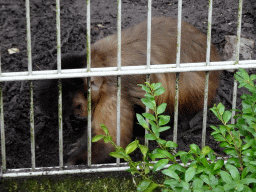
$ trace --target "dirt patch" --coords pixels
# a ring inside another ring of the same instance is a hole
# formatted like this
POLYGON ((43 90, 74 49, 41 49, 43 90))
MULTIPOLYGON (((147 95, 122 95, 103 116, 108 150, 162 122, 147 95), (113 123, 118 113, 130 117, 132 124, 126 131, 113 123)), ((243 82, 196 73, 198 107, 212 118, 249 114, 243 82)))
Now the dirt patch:
MULTIPOLYGON (((29 119, 29 83, 26 81, 22 82, 2 82, 4 98, 4 118, 6 141, 7 167, 14 168, 31 167, 29 119)), ((0 0, 0 32, 2 72, 27 71, 26 32, 26 24, 25 3, 17 0, 0 0), (11 48, 18 48, 20 52, 13 54, 9 54, 7 50, 11 48)), ((49 69, 56 58, 56 34, 55 1, 31 0, 31 24, 32 46, 33 70, 40 70, 49 69)), ((84 1, 80 0, 67 0, 61 2, 61 31, 62 53, 79 52, 86 48, 86 5, 84 1)), ((36 166, 53 166, 58 165, 58 137, 57 120, 51 117, 46 116, 40 112, 37 106, 37 98, 35 98, 35 124, 37 133, 36 142, 36 166)), ((213 5, 212 34, 212 41, 222 54, 225 43, 225 35, 236 35, 237 19, 238 1, 230 0, 216 0, 213 5)), ((97 0, 91 1, 91 23, 92 43, 104 36, 115 33, 117 24, 117 5, 116 0, 109 0, 105 1, 97 0)), ((207 1, 199 0, 183 0, 182 19, 187 22, 195 26, 206 34, 207 28, 208 9, 207 1)), ((124 0, 122 3, 122 28, 126 28, 147 19, 147 0, 124 0)), ((242 37, 256 40, 256 3, 252 0, 245 0, 243 6, 242 37)), ((216 103, 222 102, 227 108, 231 108, 233 80, 233 74, 228 72, 223 72, 219 93, 216 99, 216 103)), ((82 131, 81 126, 84 122, 72 121, 68 119, 64 121, 64 155, 66 156, 71 144, 80 136, 82 131)), ((169 1, 165 0, 154 0, 152 10, 153 16, 158 15, 177 17, 178 0, 169 1)), ((192 143, 201 144, 201 128, 202 122, 200 121, 194 125, 195 129, 191 130, 185 135, 179 138, 179 144, 182 149, 188 149, 188 145, 192 143)), ((219 151, 218 143, 214 142, 210 134, 210 127, 207 131, 207 144, 215 150, 219 151)), ((217 119, 209 112, 208 127, 212 124, 218 124, 217 119)), ((256 59, 256 52, 254 48, 253 59, 256 59)), ((240 89, 238 94, 241 95, 245 91, 240 89)), ((249 73, 254 73, 254 70, 250 70, 249 73)))

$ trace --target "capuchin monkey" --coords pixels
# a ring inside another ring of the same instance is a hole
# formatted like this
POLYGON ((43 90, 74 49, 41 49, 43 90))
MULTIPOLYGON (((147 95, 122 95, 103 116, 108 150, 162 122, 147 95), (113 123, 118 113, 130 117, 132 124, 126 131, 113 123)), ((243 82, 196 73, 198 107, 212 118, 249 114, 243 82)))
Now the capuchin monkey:
MULTIPOLYGON (((114 142, 116 142, 116 125, 117 89, 117 77, 113 76, 106 77, 91 77, 92 99, 92 136, 104 133, 99 124, 105 124, 108 128, 114 142)), ((133 136, 134 120, 137 108, 144 108, 140 99, 144 97, 145 93, 137 84, 143 84, 146 80, 146 75, 129 75, 121 77, 122 84, 121 91, 121 126, 120 144, 124 149, 132 140, 133 136)), ((151 65, 164 64, 176 64, 177 33, 177 20, 172 18, 160 17, 156 17, 152 19, 151 55, 151 65)), ((186 72, 180 73, 179 79, 179 117, 192 117, 203 109, 205 81, 205 72, 199 72, 186 72)), ((146 65, 147 45, 147 20, 137 25, 122 31, 121 41, 122 45, 121 52, 121 62, 122 66, 127 66, 146 65)), ((74 78, 72 79, 62 79, 63 93, 63 112, 72 112, 77 119, 87 119, 87 78, 74 78)), ((185 63, 206 62, 206 47, 207 37, 193 26, 185 22, 182 22, 181 39, 181 50, 180 59, 181 63, 185 63)), ((117 35, 115 34, 106 37, 94 43, 91 47, 91 68, 113 67, 117 67, 117 35)), ((166 114, 173 115, 175 98, 175 89, 176 73, 166 73, 162 74, 151 74, 151 82, 155 83, 160 82, 167 92, 155 98, 158 105, 162 103, 167 103, 167 110, 166 114)), ((58 101, 58 79, 44 80, 37 88, 39 93, 40 103, 41 108, 45 113, 50 114, 57 111, 58 101)), ((87 162, 87 123, 84 124, 84 135, 79 139, 74 148, 70 153, 66 165, 73 165, 87 162)), ((92 144, 92 164, 109 162, 110 158, 109 153, 114 151, 114 146, 101 140, 92 144)), ((80 54, 71 54, 67 55, 62 58, 62 69, 87 68, 87 57, 86 51, 80 54)), ((210 71, 208 103, 210 106, 216 94, 216 90, 219 84, 219 71, 210 71)), ((219 61, 220 57, 215 47, 211 45, 210 61, 219 61)), ((51 69, 57 69, 56 65, 51 69)))

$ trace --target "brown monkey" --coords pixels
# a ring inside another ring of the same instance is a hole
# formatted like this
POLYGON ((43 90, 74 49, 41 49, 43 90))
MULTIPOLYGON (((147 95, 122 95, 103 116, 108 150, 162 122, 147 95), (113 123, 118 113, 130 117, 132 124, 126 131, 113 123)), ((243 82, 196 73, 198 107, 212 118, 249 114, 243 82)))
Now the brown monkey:
MULTIPOLYGON (((105 124, 109 129, 111 135, 116 143, 116 77, 92 77, 92 135, 103 134, 100 123, 105 124)), ((161 17, 156 17, 152 19, 151 64, 171 64, 176 62, 177 19, 161 17)), ((121 118, 121 146, 124 147, 131 141, 133 133, 133 122, 135 115, 135 109, 139 106, 143 107, 140 100, 145 94, 137 84, 141 84, 145 82, 145 75, 132 75, 128 76, 122 76, 121 118)), ((205 72, 186 72, 180 74, 179 105, 179 116, 190 117, 203 109, 203 103, 205 79, 205 72)), ((127 29, 122 32, 122 66, 146 65, 147 29, 147 21, 127 29)), ((181 47, 181 63, 205 62, 206 58, 206 36, 197 29, 186 22, 182 22, 181 47)), ((64 108, 64 111, 72 109, 74 114, 77 118, 82 119, 87 117, 87 101, 86 78, 81 78, 77 79, 63 79, 63 100, 67 103, 69 108, 64 108)), ((113 67, 117 65, 117 35, 112 35, 98 41, 91 46, 91 59, 93 68, 104 67, 113 67)), ((151 82, 161 82, 167 92, 156 99, 158 104, 164 102, 168 104, 168 113, 172 114, 174 109, 175 87, 175 73, 168 73, 164 74, 151 74, 151 82)), ((46 112, 52 112, 52 109, 57 108, 57 80, 46 80, 40 87, 41 104, 46 112)), ((87 161, 87 149, 86 132, 83 137, 74 145, 76 146, 70 153, 70 157, 67 162, 67 166, 87 161)), ((115 149, 109 144, 105 144, 102 140, 92 144, 92 163, 99 163, 106 162, 109 157, 109 153, 115 149)), ((86 68, 86 53, 74 55, 68 55, 62 59, 62 68, 86 68)), ((218 84, 219 72, 214 71, 210 73, 208 105, 214 98, 218 84)), ((213 44, 211 47, 211 61, 216 61, 220 60, 218 53, 213 44)))

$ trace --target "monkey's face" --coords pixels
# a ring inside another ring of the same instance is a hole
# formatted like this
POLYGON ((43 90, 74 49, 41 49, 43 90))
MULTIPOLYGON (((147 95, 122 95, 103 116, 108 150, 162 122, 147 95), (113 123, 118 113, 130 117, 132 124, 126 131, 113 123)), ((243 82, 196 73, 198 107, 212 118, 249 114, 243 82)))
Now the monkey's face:
POLYGON ((73 95, 73 97, 72 106, 71 106, 73 113, 74 117, 78 119, 82 120, 86 119, 88 114, 87 113, 87 99, 84 94, 83 92, 78 92, 73 95))

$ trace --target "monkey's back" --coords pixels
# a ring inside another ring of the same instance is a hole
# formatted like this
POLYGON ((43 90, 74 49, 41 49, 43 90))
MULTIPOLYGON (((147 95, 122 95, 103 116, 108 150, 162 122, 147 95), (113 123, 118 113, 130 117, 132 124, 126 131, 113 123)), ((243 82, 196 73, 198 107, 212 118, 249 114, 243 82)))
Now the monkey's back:
MULTIPOLYGON (((160 17, 156 17, 152 19, 151 40, 151 64, 172 64, 176 63, 177 37, 177 20, 172 18, 160 17)), ((205 81, 205 72, 187 72, 183 73, 180 73, 179 106, 180 113, 186 115, 191 115, 203 108, 203 104, 205 81)), ((121 50, 122 66, 146 65, 147 45, 147 21, 145 21, 140 24, 122 31, 122 37, 121 41, 122 45, 121 50)), ((185 63, 206 62, 206 49, 207 37, 193 26, 185 22, 182 22, 181 39, 181 47, 180 62, 185 63)), ((113 67, 117 65, 117 35, 114 34, 96 42, 92 47, 92 67, 113 67)), ((175 91, 175 73, 165 73, 163 74, 151 74, 151 82, 161 82, 166 89, 166 93, 158 98, 158 103, 167 102, 171 113, 174 107, 175 91)), ((145 92, 133 87, 138 84, 145 82, 145 75, 134 75, 132 76, 123 76, 122 81, 126 83, 122 84, 126 90, 130 89, 131 97, 134 98, 142 98, 145 92)), ((214 98, 219 82, 219 72, 215 71, 210 72, 209 89, 209 96, 208 103, 210 104, 214 98)), ((210 55, 211 61, 219 61, 220 57, 215 47, 211 44, 211 53, 210 55)))

